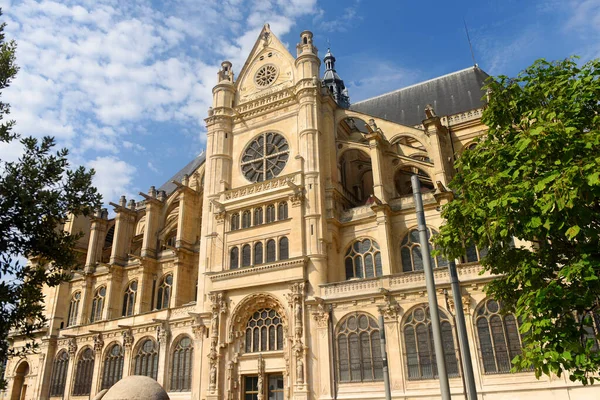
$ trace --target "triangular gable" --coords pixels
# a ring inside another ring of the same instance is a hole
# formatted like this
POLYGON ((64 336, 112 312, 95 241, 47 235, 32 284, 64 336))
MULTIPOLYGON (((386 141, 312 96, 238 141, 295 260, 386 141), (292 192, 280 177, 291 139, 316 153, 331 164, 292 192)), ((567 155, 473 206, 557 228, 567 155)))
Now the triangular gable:
POLYGON ((295 81, 295 59, 277 37, 272 33, 268 24, 265 24, 259 35, 255 44, 239 74, 235 83, 236 91, 236 97, 235 104, 239 104, 283 89, 294 85, 295 81), (267 65, 273 66, 276 77, 272 83, 262 85, 257 83, 255 79, 257 72, 267 65))

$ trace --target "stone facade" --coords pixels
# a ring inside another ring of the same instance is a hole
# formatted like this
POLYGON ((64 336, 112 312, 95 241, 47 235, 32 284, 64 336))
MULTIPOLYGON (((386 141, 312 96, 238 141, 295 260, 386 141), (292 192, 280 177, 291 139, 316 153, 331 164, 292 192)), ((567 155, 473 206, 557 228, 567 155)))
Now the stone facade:
MULTIPOLYGON (((58 287, 45 289, 48 327, 38 335, 40 353, 9 360, 6 371, 9 386, 2 399, 89 399, 123 377, 136 374, 152 376, 167 390, 171 399, 384 399, 384 389, 381 371, 380 330, 385 328, 392 397, 396 399, 439 399, 427 325, 427 299, 419 245, 410 232, 417 226, 409 176, 418 173, 422 180, 426 219, 433 235, 442 222, 438 206, 448 200, 446 188, 454 173, 453 162, 486 128, 480 123, 481 108, 464 109, 454 115, 436 115, 434 107, 422 108, 422 122, 410 127, 337 105, 333 93, 347 102, 347 93, 336 73, 327 86, 320 79, 320 60, 310 32, 303 32, 294 58, 266 25, 241 71, 235 78, 230 63, 224 62, 213 91, 213 105, 208 114, 206 151, 193 166, 159 189, 151 188, 140 202, 123 198, 114 206, 114 219, 102 211, 90 219, 73 219, 64 229, 85 234, 79 243, 84 268, 58 287), (378 316, 383 315, 384 327, 379 327, 378 316)), ((482 288, 493 277, 479 272, 482 249, 470 248, 458 265, 477 388, 483 399, 592 399, 597 391, 570 382, 567 376, 535 379, 533 373, 507 373, 507 360, 519 350, 514 319, 498 321, 494 302, 487 302, 482 288)), ((435 273, 453 398, 463 398, 452 317, 453 303, 443 292, 450 287, 445 260, 435 258, 435 273)), ((23 337, 11 337, 13 347, 23 346, 23 337)))

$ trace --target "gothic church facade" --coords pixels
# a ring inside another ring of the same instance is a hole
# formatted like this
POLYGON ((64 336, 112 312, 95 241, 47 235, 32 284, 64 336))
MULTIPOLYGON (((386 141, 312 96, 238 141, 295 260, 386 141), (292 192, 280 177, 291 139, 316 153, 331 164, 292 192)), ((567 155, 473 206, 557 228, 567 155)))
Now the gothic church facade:
MULTIPOLYGON (((84 267, 58 287, 45 289, 48 326, 36 334, 41 352, 8 360, 6 371, 9 386, 2 399, 91 399, 127 375, 145 375, 157 380, 173 399, 324 399, 384 399, 381 329, 385 330, 392 399, 437 399, 439 392, 422 263, 410 177, 416 174, 420 178, 430 238, 442 223, 438 207, 449 200, 448 184, 454 173, 454 162, 486 128, 481 122, 484 72, 476 66, 351 105, 346 87, 335 70, 335 57, 328 51, 324 58, 325 74, 311 32, 302 32, 294 58, 266 25, 237 77, 230 62, 222 62, 208 115, 206 150, 161 187, 141 194, 141 201, 124 199, 112 204, 114 219, 104 209, 90 219, 75 218, 63 228, 70 232, 85 232, 78 246, 84 267)), ((510 359, 520 352, 518 322, 510 315, 501 315, 498 302, 484 295, 483 286, 493 277, 480 273, 485 249, 468 246, 458 267, 478 392, 483 399, 595 399, 594 390, 570 382, 567 376, 536 379, 532 372, 510 373, 510 359)), ((453 302, 444 294, 449 285, 446 259, 432 258, 447 366, 453 398, 464 397, 453 317, 453 302)), ((13 347, 24 346, 24 338, 15 335, 10 338, 13 347)))

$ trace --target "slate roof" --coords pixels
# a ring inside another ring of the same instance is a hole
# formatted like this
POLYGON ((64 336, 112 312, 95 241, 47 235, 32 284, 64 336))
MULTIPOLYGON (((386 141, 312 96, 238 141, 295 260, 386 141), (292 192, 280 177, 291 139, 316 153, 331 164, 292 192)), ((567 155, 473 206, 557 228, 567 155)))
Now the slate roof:
POLYGON ((191 161, 166 182, 157 189, 159 190, 163 190, 169 195, 174 192, 177 186, 170 181, 174 180, 180 182, 185 174, 191 176, 198 167, 202 165, 205 161, 207 153, 203 152, 191 161))
POLYGON ((483 107, 484 103, 481 99, 485 93, 482 89, 486 79, 489 75, 478 67, 475 66, 446 75, 352 104, 349 109, 408 126, 414 126, 422 123, 425 118, 424 108, 427 104, 431 104, 438 116, 452 115, 483 107))

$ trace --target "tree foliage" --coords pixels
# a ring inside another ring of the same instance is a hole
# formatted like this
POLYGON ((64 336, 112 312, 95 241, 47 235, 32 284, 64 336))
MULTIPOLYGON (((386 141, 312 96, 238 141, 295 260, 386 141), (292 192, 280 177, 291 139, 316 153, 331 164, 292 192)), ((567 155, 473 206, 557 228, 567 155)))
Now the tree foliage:
MULTIPOLYGON (((32 340, 23 348, 11 348, 5 339, 11 334, 23 335, 31 339, 46 323, 42 289, 43 285, 54 286, 70 278, 70 271, 77 266, 78 260, 74 245, 79 237, 65 232, 60 227, 66 222, 69 215, 88 215, 100 205, 100 196, 92 185, 93 170, 87 171, 82 167, 72 170, 67 158, 68 152, 65 148, 54 152, 55 140, 49 136, 40 140, 30 137, 22 138, 13 131, 15 122, 7 119, 10 112, 10 105, 0 101, 0 144, 19 140, 24 150, 17 162, 0 161, 0 339, 0 362, 13 355, 36 348, 32 340), (31 262, 23 263, 24 258, 28 258, 31 262)), ((16 42, 5 40, 4 30, 5 24, 0 24, 0 91, 8 87, 18 71, 15 61, 16 42)))
POLYGON ((593 60, 580 67, 573 58, 557 62, 537 61, 514 78, 499 76, 488 81, 489 101, 481 119, 489 128, 474 148, 463 153, 457 163, 458 172, 451 183, 456 198, 443 208, 442 215, 447 221, 435 241, 449 258, 458 258, 464 251, 465 243, 474 243, 480 248, 489 248, 488 254, 482 261, 483 269, 500 276, 486 286, 486 294, 501 301, 505 310, 512 312, 522 321, 523 353, 513 360, 514 371, 534 367, 537 378, 543 374, 570 372, 570 380, 592 383, 597 379, 600 362, 598 347, 599 314, 592 315, 599 305, 600 288, 600 60, 593 60), (528 245, 511 246, 513 237, 523 241, 528 245))

